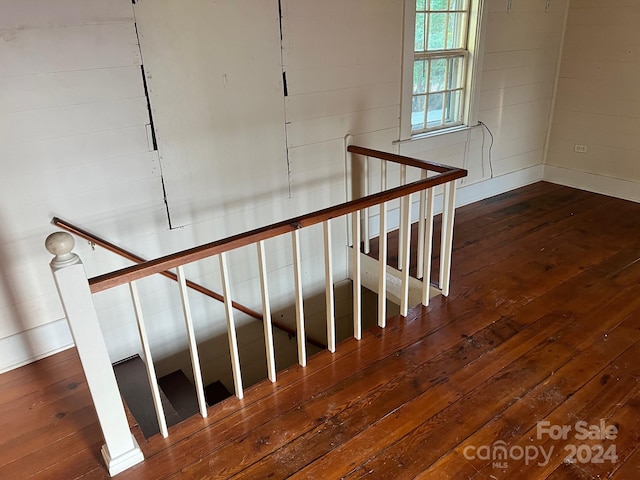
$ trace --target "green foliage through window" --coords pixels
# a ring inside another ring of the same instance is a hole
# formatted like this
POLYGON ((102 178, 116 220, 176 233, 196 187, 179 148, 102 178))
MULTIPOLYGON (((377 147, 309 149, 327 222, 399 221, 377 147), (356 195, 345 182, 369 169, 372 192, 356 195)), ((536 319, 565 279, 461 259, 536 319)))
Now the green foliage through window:
POLYGON ((411 116, 412 132, 421 132, 456 125, 462 123, 464 90, 465 66, 468 57, 467 46, 467 37, 469 17, 468 0, 416 0, 412 114, 411 116))

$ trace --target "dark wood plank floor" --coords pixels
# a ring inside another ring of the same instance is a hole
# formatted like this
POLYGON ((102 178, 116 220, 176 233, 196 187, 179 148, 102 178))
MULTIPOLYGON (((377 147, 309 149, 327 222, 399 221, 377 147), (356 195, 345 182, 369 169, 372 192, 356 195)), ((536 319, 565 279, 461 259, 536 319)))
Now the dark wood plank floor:
MULTIPOLYGON (((148 460, 118 477, 124 479, 201 478, 274 479, 403 478, 547 479, 640 479, 640 205, 545 183, 539 183, 457 210, 451 297, 434 299, 428 308, 412 308, 407 318, 393 318, 385 330, 375 328, 364 332, 362 341, 346 340, 333 355, 323 352, 311 358, 306 369, 296 367, 280 374, 277 384, 261 383, 249 389, 242 402, 232 397, 213 408, 205 421, 197 416, 171 428, 169 440, 156 436, 147 441, 133 428, 148 460), (590 438, 581 432, 592 425, 609 427, 606 433, 592 426, 590 438), (575 463, 566 459, 575 450, 575 463), (565 426, 565 435, 554 435, 565 426)), ((100 435, 75 352, 71 350, 0 376, 0 478, 108 479, 99 457, 100 435)))

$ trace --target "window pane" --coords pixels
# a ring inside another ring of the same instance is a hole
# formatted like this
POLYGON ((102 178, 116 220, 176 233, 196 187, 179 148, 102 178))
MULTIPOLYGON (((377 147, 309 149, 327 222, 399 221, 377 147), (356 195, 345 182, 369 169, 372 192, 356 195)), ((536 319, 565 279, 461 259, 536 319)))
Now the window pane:
POLYGON ((453 89, 462 88, 463 84, 464 57, 460 56, 461 57, 453 57, 448 59, 449 63, 448 78, 447 85, 447 89, 453 89))
POLYGON ((465 48, 466 30, 466 26, 465 22, 466 18, 466 14, 462 13, 451 13, 449 16, 447 28, 447 33, 446 48, 448 49, 465 48))
POLYGON ((427 121, 427 128, 432 128, 437 127, 442 125, 442 119, 444 100, 444 93, 439 93, 437 94, 432 94, 428 96, 427 121))
POLYGON ((412 130, 421 130, 425 128, 424 125, 425 112, 426 96, 414 96, 412 100, 412 113, 411 118, 412 130))
POLYGON ((457 123, 461 121, 461 93, 463 92, 459 91, 449 92, 446 94, 445 109, 445 124, 457 123))
POLYGON ((448 1, 446 0, 430 0, 430 9, 433 10, 447 10, 448 5, 448 1))
POLYGON ((415 0, 416 10, 414 44, 414 51, 411 120, 411 128, 412 134, 461 124, 465 99, 467 56, 459 53, 467 49, 467 42, 470 0, 415 0))
POLYGON ((413 94, 426 93, 427 73, 428 65, 427 61, 422 60, 414 61, 413 91, 413 94))
POLYGON ((447 14, 445 13, 433 13, 429 15, 429 24, 428 43, 427 50, 441 50, 445 48, 445 33, 447 14))
POLYGON ((430 60, 429 87, 429 92, 434 92, 441 91, 445 90, 446 86, 445 81, 446 78, 447 60, 446 58, 438 58, 430 60))
POLYGON ((419 52, 423 52, 425 49, 425 13, 416 13, 415 42, 414 51, 419 52))

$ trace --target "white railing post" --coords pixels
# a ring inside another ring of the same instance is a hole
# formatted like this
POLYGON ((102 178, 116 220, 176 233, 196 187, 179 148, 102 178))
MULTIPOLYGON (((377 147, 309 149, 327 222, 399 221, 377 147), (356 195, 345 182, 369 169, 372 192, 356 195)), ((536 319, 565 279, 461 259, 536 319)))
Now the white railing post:
POLYGON ((361 301, 362 297, 361 288, 361 268, 360 249, 361 245, 360 216, 360 211, 357 210, 352 213, 352 234, 353 242, 352 251, 353 255, 352 262, 353 296, 353 312, 354 338, 360 341, 362 334, 362 308, 361 301))
POLYGON ((300 245, 299 230, 295 230, 291 232, 292 236, 292 244, 293 266, 295 293, 296 331, 299 364, 304 368, 307 362, 305 325, 304 312, 304 306, 302 286, 301 260, 300 245))
MULTIPOLYGON (((426 225, 425 226, 426 218, 426 190, 421 190, 419 194, 419 216, 418 229, 417 252, 417 271, 416 278, 422 279, 424 275, 424 259, 423 257, 425 249, 426 225)), ((427 171, 423 170, 421 173, 421 179, 427 179, 427 171)))
MULTIPOLYGON (((387 297, 387 271, 388 249, 387 220, 387 206, 386 202, 382 202, 379 206, 379 233, 378 256, 378 325, 382 328, 386 328, 386 319, 387 311, 386 307, 387 297)), ((381 160, 381 184, 380 191, 386 191, 387 161, 381 160)))
POLYGON ((46 248, 54 257, 50 265, 57 288, 74 341, 78 352, 105 441, 101 452, 111 477, 143 461, 144 457, 135 439, 131 434, 115 376, 100 327, 86 274, 80 258, 72 252, 75 242, 69 233, 58 232, 48 236, 46 240, 46 248))
MULTIPOLYGON (((424 230, 424 251, 422 256, 423 264, 423 275, 422 279, 423 283, 422 304, 427 307, 430 301, 431 279, 432 254, 433 248, 433 228, 434 206, 434 188, 429 188, 426 192, 426 199, 425 212, 426 218, 424 230)), ((417 248, 423 248, 420 244, 417 248)))
POLYGON ((168 437, 168 429, 156 373, 149 342, 143 313, 136 283, 131 281, 129 285, 131 297, 137 321, 138 328, 145 365, 153 400, 160 432, 164 438, 168 437))
POLYGON ((443 296, 448 296, 450 289, 450 282, 451 264, 453 244, 454 219, 455 211, 455 200, 456 186, 455 181, 451 181, 444 184, 443 207, 442 219, 441 246, 440 268, 439 279, 439 285, 443 296))
POLYGON ((400 314, 405 317, 407 316, 409 307, 409 280, 411 231, 411 223, 410 219, 411 211, 411 194, 401 198, 401 208, 402 216, 400 220, 401 229, 400 230, 400 239, 402 239, 398 249, 403 254, 399 259, 402 273, 401 282, 401 297, 400 314))
POLYGON ((333 282, 332 249, 331 240, 331 229, 330 220, 326 220, 323 224, 324 250, 325 262, 325 294, 327 333, 327 347, 330 352, 335 353, 336 338, 335 327, 335 300, 333 282))
MULTIPOLYGON (((363 220, 362 232, 364 247, 363 247, 365 255, 370 253, 370 236, 369 225, 370 221, 369 208, 365 208, 362 212, 363 220)), ((369 171, 370 157, 366 156, 364 163, 364 185, 363 185, 365 197, 369 195, 369 171)))
POLYGON ((184 319, 187 332, 187 337, 191 361, 196 393, 201 415, 205 419, 208 415, 206 401, 200 363, 198 350, 188 294, 183 265, 176 267, 176 272, 184 319))
POLYGON ((265 341, 265 349, 267 364, 268 377, 272 383, 276 381, 276 366, 271 312, 268 283, 265 247, 264 241, 259 241, 257 245, 259 270, 260 278, 262 303, 263 307, 263 326, 265 341))
POLYGON ((240 399, 244 398, 244 393, 239 356, 239 352, 235 322, 233 311, 232 303, 231 284, 227 265, 226 252, 222 252, 219 256, 219 260, 221 276, 223 288, 224 301, 227 324, 227 330, 233 377, 236 396, 240 399))
MULTIPOLYGON (((404 233, 406 228, 403 224, 406 214, 403 210, 406 204, 400 198, 399 215, 399 222, 398 245, 398 256, 397 263, 398 269, 402 269, 402 259, 404 258, 404 254, 403 249, 405 244, 404 233)), ((400 167, 400 176, 399 185, 401 186, 406 184, 407 172, 407 167, 403 163, 400 167)), ((409 209, 411 206, 409 203, 409 209)), ((409 219, 410 217, 410 211, 409 213, 409 219)), ((410 226, 409 229, 410 232, 410 226)))

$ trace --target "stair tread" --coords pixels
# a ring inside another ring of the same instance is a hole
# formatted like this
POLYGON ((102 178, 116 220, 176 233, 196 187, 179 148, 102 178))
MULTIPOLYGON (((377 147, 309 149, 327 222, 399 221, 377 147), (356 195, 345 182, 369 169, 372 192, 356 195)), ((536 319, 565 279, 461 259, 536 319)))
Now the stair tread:
POLYGON ((182 420, 190 417, 199 412, 199 408, 195 388, 191 382, 187 377, 182 370, 177 370, 158 379, 160 387, 177 413, 178 417, 182 420))
MULTIPOLYGON (((114 364, 114 371, 121 394, 135 420, 146 439, 160 431, 153 402, 153 398, 147 377, 146 367, 140 356, 136 355, 114 364)), ((160 394, 166 419, 169 426, 180 422, 180 417, 162 390, 160 394)))
POLYGON ((207 404, 211 406, 233 395, 220 381, 215 381, 205 387, 205 396, 207 404))

